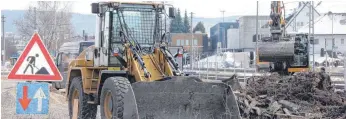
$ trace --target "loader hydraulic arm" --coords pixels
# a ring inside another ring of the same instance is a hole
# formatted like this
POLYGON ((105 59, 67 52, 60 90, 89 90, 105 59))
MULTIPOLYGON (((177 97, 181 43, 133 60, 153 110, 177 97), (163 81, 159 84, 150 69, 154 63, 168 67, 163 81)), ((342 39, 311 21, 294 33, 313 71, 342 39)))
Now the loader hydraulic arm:
POLYGON ((169 64, 173 69, 174 76, 175 75, 180 75, 182 73, 179 68, 178 64, 174 59, 174 58, 170 52, 168 50, 166 45, 164 45, 165 41, 164 40, 166 36, 166 34, 167 34, 169 33, 164 33, 161 38, 160 44, 163 45, 160 48, 161 52, 163 53, 165 58, 169 64))
POLYGON ((146 78, 149 78, 150 76, 150 74, 146 68, 145 64, 143 60, 140 55, 141 49, 141 48, 137 41, 131 38, 129 38, 127 33, 128 33, 126 28, 123 28, 127 26, 126 24, 123 15, 121 18, 120 13, 122 13, 123 12, 118 12, 117 14, 119 19, 119 23, 121 28, 120 35, 124 40, 123 45, 129 44, 126 46, 128 46, 130 50, 133 54, 133 58, 138 62, 139 65, 140 63, 141 68, 143 71, 146 78))

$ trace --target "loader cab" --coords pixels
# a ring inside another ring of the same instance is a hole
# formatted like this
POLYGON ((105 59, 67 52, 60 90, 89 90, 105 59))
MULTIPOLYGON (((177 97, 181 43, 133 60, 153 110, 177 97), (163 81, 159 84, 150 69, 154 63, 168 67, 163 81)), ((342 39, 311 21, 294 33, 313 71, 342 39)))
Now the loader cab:
POLYGON ((125 54, 123 54, 124 50, 123 44, 125 37, 123 34, 126 34, 126 39, 135 39, 137 42, 130 42, 133 44, 140 44, 141 48, 146 52, 150 52, 152 47, 161 40, 162 35, 166 32, 167 27, 165 25, 168 18, 174 18, 175 14, 173 8, 169 8, 169 15, 167 16, 164 4, 142 3, 134 3, 106 2, 104 3, 92 3, 92 12, 96 17, 96 29, 95 50, 93 51, 94 57, 94 66, 99 67, 122 67, 125 63, 118 57, 124 57, 125 54))
POLYGON ((65 88, 66 81, 68 68, 69 63, 74 59, 83 51, 90 46, 94 45, 94 42, 92 41, 77 41, 75 42, 67 42, 62 45, 61 46, 58 51, 58 53, 55 59, 55 62, 57 67, 63 78, 63 81, 59 82, 53 82, 53 87, 57 88, 55 89, 60 89, 65 88))

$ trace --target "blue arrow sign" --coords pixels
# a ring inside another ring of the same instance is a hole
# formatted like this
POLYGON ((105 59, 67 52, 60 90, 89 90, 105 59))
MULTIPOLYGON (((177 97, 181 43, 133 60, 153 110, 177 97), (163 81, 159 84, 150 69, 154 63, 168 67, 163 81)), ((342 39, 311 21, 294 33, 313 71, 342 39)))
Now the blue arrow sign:
POLYGON ((19 114, 48 114, 49 102, 49 92, 48 83, 32 83, 22 82, 17 84, 16 103, 16 113, 19 114))

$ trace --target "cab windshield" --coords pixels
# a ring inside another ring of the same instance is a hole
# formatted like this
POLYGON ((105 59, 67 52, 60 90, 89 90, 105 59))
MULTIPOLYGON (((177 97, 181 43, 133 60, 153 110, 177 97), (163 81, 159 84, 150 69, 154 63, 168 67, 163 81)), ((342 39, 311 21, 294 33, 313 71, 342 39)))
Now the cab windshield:
POLYGON ((127 37, 128 37, 134 40, 142 46, 147 45, 153 45, 155 42, 155 40, 159 40, 160 37, 163 32, 161 28, 162 28, 162 17, 158 8, 155 8, 151 5, 129 5, 125 4, 120 8, 116 10, 113 11, 113 36, 114 36, 113 40, 119 40, 119 32, 123 30, 123 32, 127 33, 127 37))

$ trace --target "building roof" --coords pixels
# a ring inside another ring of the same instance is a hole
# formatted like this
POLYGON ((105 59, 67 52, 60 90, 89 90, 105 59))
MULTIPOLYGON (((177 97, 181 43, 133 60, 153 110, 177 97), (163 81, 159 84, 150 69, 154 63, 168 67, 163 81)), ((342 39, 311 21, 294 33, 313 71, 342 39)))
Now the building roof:
MULTIPOLYGON (((346 15, 344 14, 329 14, 327 13, 319 17, 315 20, 314 33, 315 34, 346 34, 346 15), (334 20, 332 20, 333 18, 334 16, 334 20)), ((298 30, 299 33, 309 33, 309 25, 305 25, 305 26, 298 30)))

